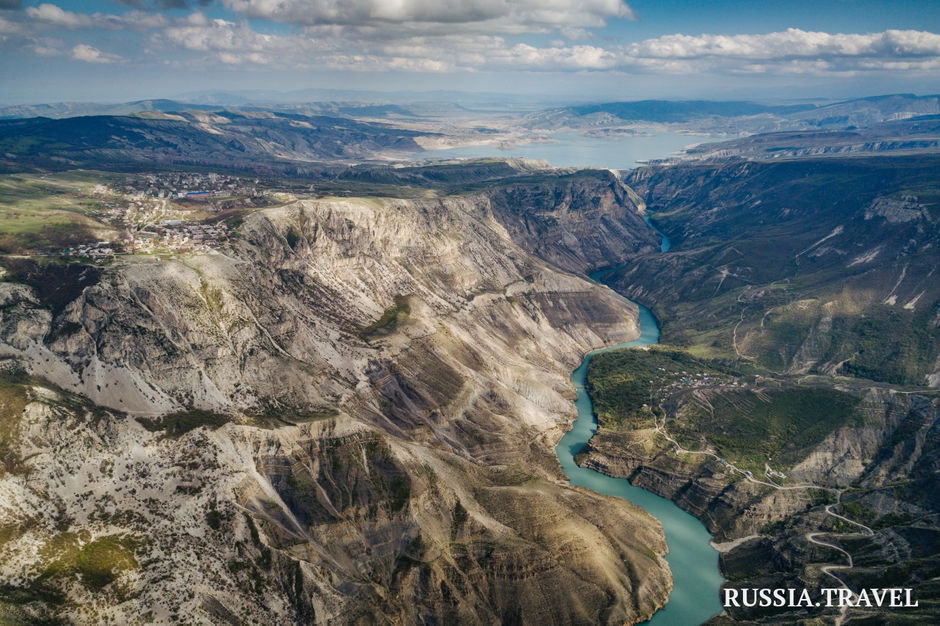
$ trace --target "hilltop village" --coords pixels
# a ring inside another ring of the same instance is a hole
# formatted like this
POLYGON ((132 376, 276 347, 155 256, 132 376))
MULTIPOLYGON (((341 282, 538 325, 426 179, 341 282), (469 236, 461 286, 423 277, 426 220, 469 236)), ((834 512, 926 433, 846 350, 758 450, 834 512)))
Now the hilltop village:
POLYGON ((97 185, 94 194, 100 202, 100 217, 120 232, 120 236, 110 241, 93 241, 61 250, 63 256, 86 257, 100 260, 116 254, 155 254, 204 253, 225 245, 229 241, 230 227, 224 222, 239 209, 268 204, 270 199, 258 187, 259 181, 218 174, 164 173, 145 175, 118 185, 97 185))

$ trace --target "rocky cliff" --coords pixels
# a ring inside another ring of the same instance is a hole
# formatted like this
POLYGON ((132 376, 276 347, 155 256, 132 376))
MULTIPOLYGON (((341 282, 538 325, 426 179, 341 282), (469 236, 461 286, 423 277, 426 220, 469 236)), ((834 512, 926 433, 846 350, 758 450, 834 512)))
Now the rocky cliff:
POLYGON ((503 185, 488 192, 494 212, 498 215, 515 241, 533 253, 565 269, 582 274, 598 268, 616 264, 621 260, 659 250, 658 237, 643 221, 638 209, 642 199, 611 172, 597 171, 589 174, 576 173, 565 186, 543 182, 535 183, 525 182, 503 185))
MULTIPOLYGON (((720 383, 671 386, 656 399, 664 414, 659 427, 627 429, 612 423, 602 426, 579 457, 579 463, 612 476, 621 477, 671 500, 703 521, 719 544, 722 571, 732 587, 811 588, 842 586, 822 571, 829 568, 854 589, 892 585, 911 589, 920 602, 918 609, 876 610, 883 617, 903 621, 929 618, 940 604, 934 577, 940 557, 936 544, 940 502, 935 476, 938 467, 937 436, 940 431, 940 402, 936 397, 862 385, 839 384, 854 409, 842 426, 821 430, 810 445, 759 457, 752 465, 741 451, 760 450, 772 437, 751 438, 738 450, 720 435, 738 436, 734 412, 727 403, 746 404, 748 395, 771 404, 780 382, 765 380, 757 384, 738 378, 720 383), (701 425, 691 433, 687 427, 689 417, 712 411, 717 428, 710 432, 701 425), (852 567, 847 567, 843 549, 852 555, 852 567)), ((761 620, 780 625, 806 618, 837 615, 832 609, 732 609, 714 622, 761 620)), ((811 388, 789 387, 790 393, 812 393, 811 388)), ((760 413, 753 405, 746 410, 750 416, 760 413)), ((803 435, 795 432, 788 437, 799 440, 803 435)))
MULTIPOLYGON (((525 234, 518 196, 467 195, 427 200, 310 200, 252 214, 238 230, 234 245, 217 253, 169 258, 123 256, 103 269, 39 264, 24 285, 13 272, 0 286, 0 352, 5 362, 0 520, 0 608, 4 619, 126 623, 146 620, 212 623, 440 623, 533 623, 636 622, 662 605, 671 586, 662 533, 656 520, 630 504, 567 485, 552 448, 574 415, 569 374, 585 350, 637 335, 636 309, 614 292, 562 271, 531 252, 586 268, 611 250, 599 244, 586 251, 539 250, 525 234)), ((592 191, 558 186, 552 227, 591 228, 579 205, 592 191)), ((586 212, 608 210, 623 197, 599 188, 600 203, 586 212)))

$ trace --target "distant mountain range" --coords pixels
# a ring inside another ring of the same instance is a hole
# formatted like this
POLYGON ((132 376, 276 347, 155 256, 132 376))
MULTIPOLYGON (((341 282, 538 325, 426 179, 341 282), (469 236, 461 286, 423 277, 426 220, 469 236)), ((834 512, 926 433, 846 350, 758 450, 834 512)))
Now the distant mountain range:
POLYGON ((326 161, 363 161, 383 154, 408 153, 421 149, 412 139, 419 133, 380 124, 369 124, 339 117, 311 116, 283 113, 206 111, 166 112, 152 110, 136 115, 85 116, 60 119, 41 117, 0 121, 0 169, 18 171, 36 168, 63 169, 74 167, 110 167, 125 168, 139 166, 210 166, 262 173, 304 173, 314 164, 326 161))
POLYGON ((386 115, 412 115, 414 111, 433 109, 461 110, 465 107, 489 109, 495 108, 530 111, 543 107, 556 105, 557 101, 534 101, 530 98, 508 95, 480 93, 470 94, 458 92, 387 92, 318 89, 307 89, 290 92, 253 91, 241 92, 195 92, 172 98, 145 99, 118 103, 86 102, 71 102, 0 105, 0 119, 44 116, 57 118, 81 115, 123 115, 149 111, 175 112, 200 110, 287 111, 310 114, 336 114, 354 117, 382 117, 386 115))
MULTIPOLYGON (((213 167, 259 174, 302 175, 322 173, 340 164, 406 159, 423 148, 416 139, 452 132, 436 121, 396 104, 318 103, 277 111, 246 107, 236 111, 166 100, 151 100, 108 106, 109 114, 56 118, 48 116, 0 119, 0 171, 59 170, 77 167, 133 169, 160 167, 213 167)), ((566 129, 589 134, 633 133, 630 124, 665 125, 666 130, 723 127, 742 135, 768 124, 777 132, 756 132, 722 142, 704 143, 686 152, 677 160, 710 160, 732 158, 772 160, 851 154, 911 153, 940 152, 940 100, 935 96, 923 97, 906 95, 869 98, 812 108, 808 105, 771 106, 745 102, 657 101, 587 105, 561 113, 544 113, 539 123, 548 124, 548 115, 560 115, 551 132, 566 129)), ((41 105, 40 111, 52 114, 57 105, 41 105)), ((473 133, 496 132, 478 125, 473 133)), ((521 126, 537 119, 529 115, 521 126)))
POLYGON ((0 107, 0 118, 8 119, 38 117, 61 118, 89 115, 127 115, 149 111, 172 112, 177 112, 189 110, 218 110, 220 106, 195 103, 187 103, 166 99, 153 99, 119 103, 67 102, 44 104, 29 104, 0 107))
POLYGON ((466 101, 449 92, 384 94, 380 92, 363 92, 332 90, 304 90, 290 93, 254 92, 237 93, 221 92, 195 93, 179 99, 150 99, 119 103, 72 102, 0 106, 0 119, 39 117, 62 118, 83 115, 125 115, 155 111, 167 113, 228 110, 246 112, 268 111, 361 118, 409 119, 427 112, 466 111, 466 107, 480 111, 500 107, 505 111, 531 111, 525 117, 526 125, 537 128, 555 128, 563 124, 574 128, 615 126, 619 124, 666 124, 699 126, 704 122, 730 128, 732 132, 760 132, 809 128, 847 129, 918 116, 940 114, 940 96, 905 94, 876 96, 829 103, 765 103, 746 101, 670 100, 648 100, 593 103, 537 109, 540 104, 507 97, 500 101, 497 94, 485 94, 466 101))
POLYGON ((651 100, 589 104, 548 109, 529 115, 526 120, 530 127, 539 129, 558 128, 606 130, 650 124, 666 124, 681 129, 740 134, 785 130, 797 130, 817 128, 847 130, 925 115, 940 114, 940 97, 933 95, 896 94, 855 99, 832 103, 771 104, 742 101, 685 101, 651 100))
POLYGON ((190 111, 214 111, 227 110, 247 112, 269 111, 290 112, 308 115, 331 115, 363 118, 414 117, 414 113, 401 105, 384 103, 341 102, 337 101, 323 102, 288 103, 263 105, 245 100, 238 102, 230 101, 226 104, 207 102, 180 101, 169 99, 151 99, 120 103, 91 103, 69 102, 45 104, 14 105, 0 108, 0 119, 18 119, 34 117, 62 118, 95 115, 129 115, 150 112, 176 113, 190 111))
POLYGON ((597 113, 605 113, 626 121, 682 122, 703 117, 737 117, 770 113, 778 115, 785 115, 817 109, 814 104, 784 105, 768 105, 744 101, 710 101, 696 100, 692 101, 642 100, 644 101, 617 102, 569 107, 565 110, 581 116, 586 116, 597 113))

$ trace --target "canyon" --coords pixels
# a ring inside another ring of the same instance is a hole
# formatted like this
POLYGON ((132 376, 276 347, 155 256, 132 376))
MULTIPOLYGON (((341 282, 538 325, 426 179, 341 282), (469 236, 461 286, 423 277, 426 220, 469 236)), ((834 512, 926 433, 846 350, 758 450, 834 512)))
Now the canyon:
MULTIPOLYGON (((635 307, 610 290, 564 270, 592 266, 612 252, 602 236, 578 237, 595 222, 642 224, 617 179, 609 173, 567 179, 548 172, 536 184, 512 181, 492 192, 423 200, 362 198, 301 200, 247 215, 226 249, 172 258, 127 254, 102 267, 51 264, 11 265, 2 287, 1 355, 5 363, 1 559, 3 619, 18 621, 194 620, 203 622, 512 621, 640 621, 662 605, 671 586, 660 525, 640 508, 566 483, 552 451, 574 414, 568 375, 585 351, 637 335, 635 307)), ((617 237, 615 254, 655 243, 639 234, 631 243, 617 237)))

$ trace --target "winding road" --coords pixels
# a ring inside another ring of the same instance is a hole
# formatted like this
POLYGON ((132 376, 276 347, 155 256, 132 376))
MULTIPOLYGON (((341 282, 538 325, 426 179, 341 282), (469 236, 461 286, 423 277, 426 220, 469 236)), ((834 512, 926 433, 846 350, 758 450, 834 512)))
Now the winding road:
MULTIPOLYGON (((683 454, 707 455, 722 463, 725 469, 743 476, 746 481, 780 490, 792 490, 815 489, 837 494, 837 501, 833 504, 827 504, 824 508, 825 513, 842 521, 860 528, 863 532, 857 533, 836 533, 821 531, 807 533, 803 536, 811 543, 838 551, 846 557, 848 565, 837 565, 833 564, 820 566, 820 571, 835 580, 841 588, 845 589, 854 597, 854 593, 846 582, 832 571, 835 570, 846 570, 854 567, 853 557, 848 551, 841 547, 817 538, 821 535, 837 534, 844 535, 860 534, 871 536, 875 534, 871 528, 859 522, 850 519, 832 510, 833 506, 840 505, 844 490, 807 483, 792 485, 779 485, 775 483, 754 478, 753 473, 748 470, 743 470, 724 460, 716 454, 707 450, 689 450, 682 447, 665 429, 665 418, 661 423, 657 420, 655 430, 673 445, 673 450, 676 455, 683 454)), ((836 626, 841 626, 845 619, 849 607, 843 604, 835 622, 836 626)), ((741 541, 757 537, 756 535, 741 539, 741 541)), ((733 546, 728 545, 725 549, 729 549, 733 546)), ((736 541, 729 543, 737 545, 736 541)))

